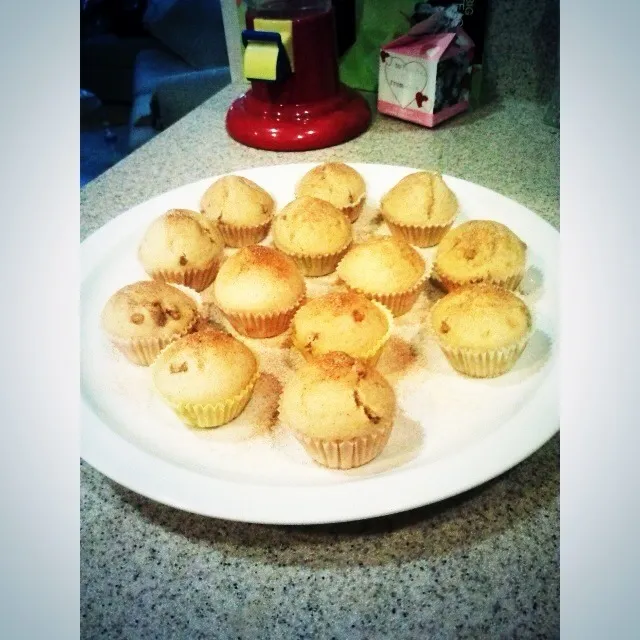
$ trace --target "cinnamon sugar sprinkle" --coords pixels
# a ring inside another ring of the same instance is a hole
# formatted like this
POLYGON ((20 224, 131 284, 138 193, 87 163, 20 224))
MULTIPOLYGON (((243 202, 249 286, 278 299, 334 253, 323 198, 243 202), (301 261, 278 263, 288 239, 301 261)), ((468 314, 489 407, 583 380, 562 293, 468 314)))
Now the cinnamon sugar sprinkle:
POLYGON ((381 374, 385 376, 399 376, 408 372, 416 363, 420 352, 416 345, 396 335, 392 335, 385 346, 379 361, 377 367, 381 374))
POLYGON ((266 372, 262 372, 256 383, 251 400, 245 410, 244 419, 256 429, 256 435, 263 435, 271 432, 274 428, 278 421, 278 408, 283 386, 279 379, 274 374, 266 372))

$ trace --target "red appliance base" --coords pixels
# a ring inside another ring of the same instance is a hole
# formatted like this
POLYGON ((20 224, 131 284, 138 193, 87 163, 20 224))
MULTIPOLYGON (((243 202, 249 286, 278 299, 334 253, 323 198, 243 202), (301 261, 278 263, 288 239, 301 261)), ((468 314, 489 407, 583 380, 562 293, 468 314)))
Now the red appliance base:
POLYGON ((324 148, 342 143, 363 133, 369 125, 371 118, 370 109, 365 99, 356 91, 341 84, 338 95, 323 101, 301 105, 276 104, 258 100, 250 89, 233 102, 227 113, 226 120, 227 131, 232 138, 241 143, 254 148, 277 151, 300 151, 324 148))

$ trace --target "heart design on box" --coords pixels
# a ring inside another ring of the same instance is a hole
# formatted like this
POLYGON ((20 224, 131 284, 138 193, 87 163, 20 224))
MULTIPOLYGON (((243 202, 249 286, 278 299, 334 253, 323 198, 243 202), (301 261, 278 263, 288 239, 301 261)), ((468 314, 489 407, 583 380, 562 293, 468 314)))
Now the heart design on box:
POLYGON ((407 62, 403 62, 400 58, 391 57, 385 63, 385 78, 390 90, 396 101, 402 108, 406 108, 415 100, 417 94, 425 95, 421 92, 423 92, 427 84, 427 71, 424 65, 414 60, 407 62), (405 97, 405 103, 401 102, 400 97, 405 97))
POLYGON ((423 103, 424 102, 428 101, 428 96, 425 95, 420 92, 417 92, 415 96, 415 100, 418 107, 419 108, 421 108, 423 103))

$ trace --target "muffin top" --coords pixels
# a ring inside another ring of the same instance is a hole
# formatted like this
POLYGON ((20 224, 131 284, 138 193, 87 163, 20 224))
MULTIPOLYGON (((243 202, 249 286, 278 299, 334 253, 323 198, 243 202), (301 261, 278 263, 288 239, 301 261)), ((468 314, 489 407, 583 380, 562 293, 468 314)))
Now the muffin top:
POLYGON ((362 295, 354 292, 332 292, 307 302, 296 314, 292 323, 293 341, 309 354, 315 356, 332 351, 342 351, 354 357, 365 357, 377 348, 389 333, 392 325, 392 316, 383 306, 371 301, 362 295))
POLYGON ((102 326, 110 335, 124 339, 152 337, 167 339, 188 329, 197 320, 198 312, 196 302, 189 296, 180 290, 161 281, 140 281, 123 287, 112 295, 107 302, 102 313, 102 326))
POLYGON ((173 342, 161 352, 153 366, 152 373, 154 384, 160 393, 173 401, 200 404, 214 404, 233 398, 246 388, 258 371, 257 359, 251 350, 242 342, 223 332, 211 330, 204 330, 184 336, 173 342))
POLYGON ((200 207, 202 212, 210 218, 232 226, 253 227, 263 225, 271 220, 275 204, 273 198, 262 188, 254 182, 246 178, 234 175, 228 175, 218 179, 206 190, 202 197, 200 207))
POLYGON ((461 281, 488 278, 505 279, 524 268, 526 255, 526 245, 506 226, 497 222, 485 220, 472 220, 464 223, 448 232, 438 246, 433 268, 444 275, 461 281))
POLYGON ((331 439, 346 439, 365 435, 378 428, 387 427, 393 422, 396 403, 393 388, 378 371, 343 353, 332 352, 322 355, 298 369, 284 387, 280 405, 280 415, 287 426, 307 436, 331 439))
POLYGON ((306 195, 326 200, 339 209, 349 208, 359 203, 365 196, 366 185, 361 175, 353 168, 343 163, 335 162, 329 162, 315 166, 301 178, 296 187, 296 197, 306 195))
POLYGON ((305 281, 293 260, 278 250, 260 245, 252 245, 240 249, 224 262, 215 280, 213 293, 216 301, 224 311, 261 313, 266 314, 280 312, 296 305, 306 292, 305 281))
POLYGON ((197 212, 184 209, 171 209, 153 221, 147 229, 138 250, 139 259, 147 272, 158 270, 184 271, 192 269, 204 269, 220 258, 224 248, 224 241, 214 222, 197 212))
POLYGON ((411 289, 421 281, 425 274, 426 266, 423 258, 416 250, 403 240, 392 236, 380 236, 370 238, 362 243, 352 247, 338 265, 337 270, 338 276, 351 287, 367 293, 376 294, 400 293, 411 289))
POLYGON ((301 196, 286 205, 275 219, 272 229, 273 238, 275 246, 286 253, 291 254, 314 256, 337 253, 346 248, 352 239, 352 229, 350 224, 343 213, 327 201, 308 196, 301 196))
POLYGON ((382 197, 380 205, 383 215, 390 221, 403 225, 418 226, 442 225, 450 223, 456 215, 458 210, 458 204, 456 196, 446 184, 440 173, 434 172, 421 171, 408 175, 403 178, 382 197))
POLYGON ((492 284, 477 284, 463 287, 441 298, 432 308, 431 321, 438 338, 444 343, 452 347, 485 350, 506 346, 525 337, 530 330, 532 323, 531 315, 525 303, 516 295, 510 291, 492 284))

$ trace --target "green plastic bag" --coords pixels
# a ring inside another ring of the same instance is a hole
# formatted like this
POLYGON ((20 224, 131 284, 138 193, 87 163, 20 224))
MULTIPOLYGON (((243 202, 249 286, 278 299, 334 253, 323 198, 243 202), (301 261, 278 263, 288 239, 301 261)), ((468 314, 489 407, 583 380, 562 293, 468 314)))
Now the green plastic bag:
POLYGON ((415 4, 415 0, 356 0, 356 41, 340 60, 339 68, 341 81, 354 88, 372 92, 377 90, 379 67, 379 54, 381 46, 407 32, 411 26, 410 20, 415 4))

